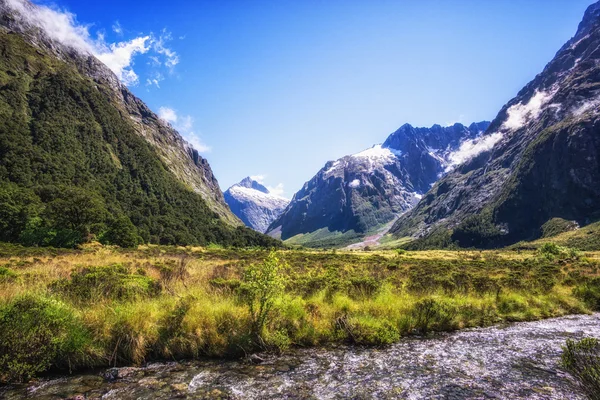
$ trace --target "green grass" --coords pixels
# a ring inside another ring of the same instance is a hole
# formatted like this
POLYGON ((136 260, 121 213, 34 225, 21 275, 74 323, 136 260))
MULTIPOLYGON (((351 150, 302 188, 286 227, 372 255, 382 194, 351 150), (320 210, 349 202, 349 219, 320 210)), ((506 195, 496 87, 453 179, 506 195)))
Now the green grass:
POLYGON ((261 249, 144 246, 135 251, 95 245, 65 252, 2 246, 1 269, 0 294, 0 376, 3 381, 26 380, 48 370, 65 371, 91 367, 138 364, 152 360, 208 357, 239 357, 258 350, 284 351, 292 346, 315 346, 337 343, 382 346, 408 335, 488 325, 504 321, 523 321, 591 311, 600 307, 600 290, 597 260, 565 249, 550 247, 543 251, 377 251, 365 252, 301 250, 280 250, 274 253, 261 249))
POLYGON ((359 241, 365 235, 359 234, 352 230, 345 232, 331 231, 327 228, 322 228, 318 230, 310 233, 296 235, 284 241, 284 243, 293 246, 299 245, 314 248, 329 248, 342 247, 359 241))

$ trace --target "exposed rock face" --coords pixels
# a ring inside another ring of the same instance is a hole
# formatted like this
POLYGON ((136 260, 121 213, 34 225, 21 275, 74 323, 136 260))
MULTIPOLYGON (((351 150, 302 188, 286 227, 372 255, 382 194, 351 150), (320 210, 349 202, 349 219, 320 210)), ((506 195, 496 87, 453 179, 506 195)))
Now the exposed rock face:
POLYGON ((461 124, 445 127, 436 124, 430 128, 416 128, 406 124, 390 135, 382 145, 377 145, 362 152, 329 162, 297 193, 281 217, 271 224, 269 231, 271 235, 278 236, 285 240, 299 234, 314 232, 325 227, 331 232, 354 231, 361 234, 391 221, 417 203, 420 198, 454 161, 462 143, 474 140, 487 128, 489 122, 479 122, 467 127, 461 124))
POLYGON ((443 178, 427 193, 416 207, 401 217, 391 230, 397 235, 427 236, 440 228, 456 228, 463 233, 468 230, 467 238, 453 237, 464 245, 495 246, 538 237, 542 225, 553 217, 574 220, 584 224, 598 217, 600 205, 600 6, 598 2, 588 8, 575 36, 564 45, 544 70, 503 107, 480 141, 488 145, 473 149, 472 157, 443 178), (480 215, 477 224, 470 220, 468 229, 462 224, 467 216, 480 215))
MULTIPOLYGON (((89 52, 59 42, 51 37, 31 19, 23 15, 23 10, 15 6, 15 0, 0 0, 0 33, 18 33, 43 52, 49 53, 63 61, 76 66, 80 73, 94 80, 119 109, 123 116, 131 121, 138 134, 146 139, 153 147, 173 174, 183 183, 202 196, 212 210, 220 216, 227 223, 237 226, 242 224, 231 212, 225 202, 217 181, 206 159, 202 158, 169 124, 163 121, 123 85, 112 71, 89 52)), ((25 6, 25 12, 32 12, 37 7, 27 2, 25 6)))
POLYGON ((280 216, 289 203, 289 200, 272 193, 263 185, 249 177, 232 186, 224 192, 224 196, 225 200, 234 214, 239 218, 249 227, 259 232, 264 233, 272 222, 280 216))

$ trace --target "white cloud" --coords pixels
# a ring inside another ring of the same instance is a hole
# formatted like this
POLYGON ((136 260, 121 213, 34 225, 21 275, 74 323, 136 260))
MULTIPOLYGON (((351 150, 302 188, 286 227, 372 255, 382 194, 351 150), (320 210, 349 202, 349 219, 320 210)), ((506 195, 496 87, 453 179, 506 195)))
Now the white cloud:
POLYGON ((117 35, 122 36, 123 34, 123 30, 119 22, 120 21, 117 21, 113 24, 112 28, 114 33, 115 32, 117 35))
POLYGON ((451 169, 455 166, 461 164, 483 152, 489 150, 505 136, 501 132, 497 132, 488 135, 466 141, 462 143, 458 150, 449 155, 449 160, 450 164, 447 170, 451 169))
POLYGON ((358 179, 354 179, 347 185, 351 188, 356 188, 360 186, 360 180, 358 179))
POLYGON ((146 79, 146 86, 155 86, 158 88, 160 88, 160 81, 161 83, 164 79, 164 77, 161 73, 157 72, 152 76, 146 79))
POLYGON ((158 114, 159 118, 168 123, 179 132, 186 141, 199 152, 202 153, 210 152, 211 148, 205 144, 194 130, 193 124, 194 122, 192 116, 179 116, 174 109, 167 107, 160 107, 158 114))
POLYGON ((249 177, 251 178, 251 179, 261 184, 263 184, 265 179, 265 175, 253 175, 249 177))
POLYGON ((173 125, 177 122, 178 117, 176 112, 174 109, 167 107, 160 107, 159 110, 158 114, 161 119, 173 125))
POLYGON ((58 11, 45 6, 35 6, 24 0, 6 0, 8 6, 14 10, 17 14, 16 16, 44 30, 50 38, 80 51, 93 53, 93 46, 87 26, 78 25, 74 14, 66 11, 58 11))
POLYGON ((266 185, 265 180, 267 176, 265 175, 260 174, 258 175, 252 175, 249 177, 253 180, 266 187, 270 194, 277 195, 275 196, 283 197, 284 192, 285 192, 283 183, 279 183, 275 186, 274 187, 272 186, 266 185))
POLYGON ((159 37, 153 41, 153 47, 155 51, 159 54, 164 55, 166 59, 165 64, 171 71, 179 62, 179 57, 176 52, 166 47, 166 43, 172 40, 171 33, 166 31, 166 29, 163 29, 159 37))
POLYGON ((527 104, 518 103, 508 108, 507 113, 507 120, 503 123, 502 127, 507 129, 514 130, 521 128, 525 124, 528 119, 533 119, 538 117, 542 110, 544 105, 551 99, 554 94, 553 92, 536 91, 527 104))
MULTIPOLYGON (((41 28, 50 38, 82 53, 91 54, 95 56, 110 68, 124 84, 129 86, 136 85, 139 81, 139 75, 133 70, 134 58, 139 55, 154 52, 154 57, 158 62, 157 67, 163 64, 158 57, 163 57, 165 66, 171 71, 179 62, 179 55, 174 51, 166 47, 166 43, 171 40, 171 34, 163 29, 158 38, 151 34, 139 36, 132 39, 114 43, 106 43, 103 31, 98 32, 96 40, 92 38, 88 26, 78 23, 74 14, 65 10, 39 5, 33 5, 26 0, 5 0, 7 5, 15 12, 15 16, 34 26, 41 28)), ((120 36, 123 34, 123 29, 118 21, 112 27, 113 31, 120 36)), ((157 86, 161 79, 152 76, 146 80, 157 86)))
POLYGON ((147 43, 151 38, 148 36, 135 38, 127 42, 111 44, 100 53, 96 53, 96 57, 111 69, 123 83, 129 86, 137 84, 139 80, 137 75, 132 68, 133 64, 133 57, 138 54, 145 54, 149 49, 147 43))

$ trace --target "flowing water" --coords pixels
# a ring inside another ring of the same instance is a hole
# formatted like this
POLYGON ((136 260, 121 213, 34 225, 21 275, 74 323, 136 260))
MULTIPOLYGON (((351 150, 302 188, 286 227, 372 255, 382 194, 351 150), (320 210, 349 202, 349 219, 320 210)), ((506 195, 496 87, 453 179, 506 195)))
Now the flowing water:
POLYGON ((561 348, 567 338, 600 337, 600 314, 573 316, 442 334, 427 338, 407 338, 392 346, 378 349, 341 346, 333 348, 300 349, 278 356, 264 356, 262 360, 152 363, 142 368, 117 368, 85 374, 44 379, 28 386, 14 386, 0 389, 0 398, 82 399, 86 398, 129 399, 212 398, 253 399, 336 399, 341 398, 368 399, 491 399, 584 399, 574 381, 559 368, 561 348))

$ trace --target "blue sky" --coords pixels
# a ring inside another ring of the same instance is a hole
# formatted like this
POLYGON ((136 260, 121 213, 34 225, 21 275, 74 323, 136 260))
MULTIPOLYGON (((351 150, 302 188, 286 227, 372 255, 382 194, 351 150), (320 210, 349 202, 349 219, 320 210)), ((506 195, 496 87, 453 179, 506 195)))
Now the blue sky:
POLYGON ((289 198, 327 162, 384 141, 387 135, 406 122, 419 126, 488 120, 551 60, 556 52, 574 33, 590 0, 403 0, 296 0, 127 1, 38 0, 34 1, 74 15, 69 20, 106 49, 105 59, 130 82, 130 88, 155 111, 169 119, 208 159, 223 189, 249 175, 262 175, 267 186, 278 187, 289 198))

